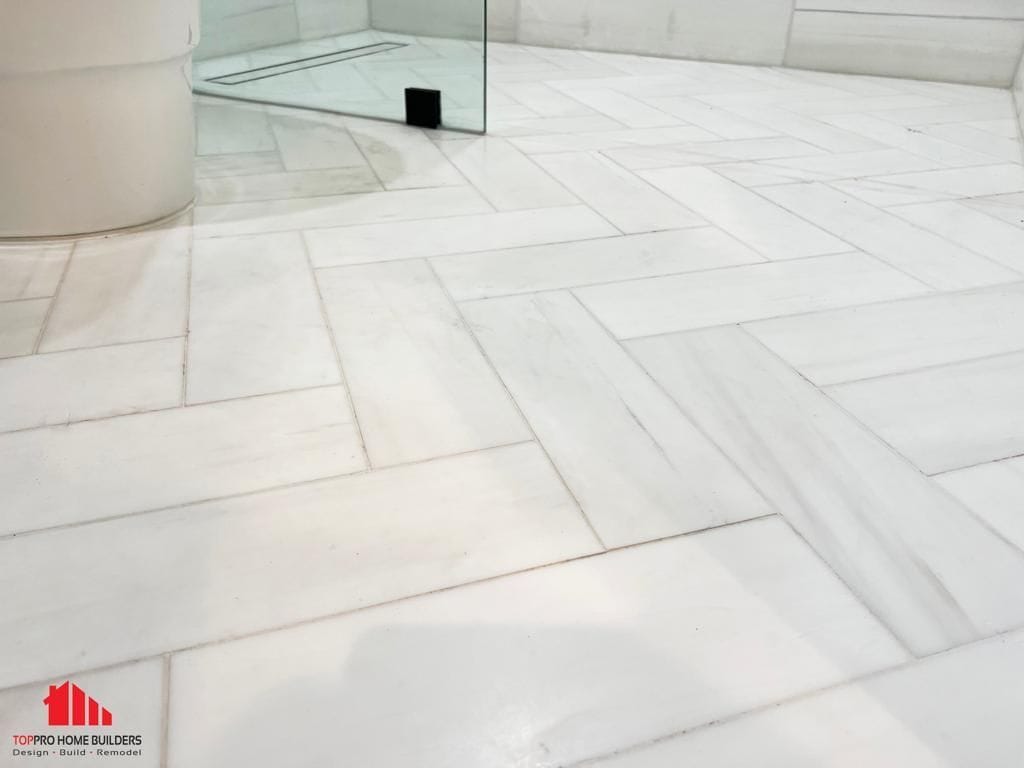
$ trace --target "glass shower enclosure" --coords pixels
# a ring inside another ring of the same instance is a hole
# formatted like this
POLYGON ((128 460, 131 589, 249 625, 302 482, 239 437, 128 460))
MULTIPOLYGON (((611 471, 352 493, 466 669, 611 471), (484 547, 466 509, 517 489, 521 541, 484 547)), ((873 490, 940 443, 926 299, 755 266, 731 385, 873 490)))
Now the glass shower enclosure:
MULTIPOLYGON (((436 104, 438 91, 441 105, 440 127, 476 133, 486 132, 486 0, 280 0, 201 0, 201 39, 194 56, 193 89, 200 94, 405 122, 407 118, 407 89, 421 89, 412 94, 413 104, 436 104)), ((420 110, 414 106, 413 122, 420 110)))

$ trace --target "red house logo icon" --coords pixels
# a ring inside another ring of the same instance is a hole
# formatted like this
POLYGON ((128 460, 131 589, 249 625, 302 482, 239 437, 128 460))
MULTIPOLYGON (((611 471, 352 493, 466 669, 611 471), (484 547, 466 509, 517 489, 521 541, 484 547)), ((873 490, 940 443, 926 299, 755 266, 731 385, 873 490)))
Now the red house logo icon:
POLYGON ((42 701, 48 708, 48 725, 53 726, 112 726, 112 713, 101 705, 95 699, 88 697, 82 689, 66 680, 62 685, 49 685, 49 695, 42 701))

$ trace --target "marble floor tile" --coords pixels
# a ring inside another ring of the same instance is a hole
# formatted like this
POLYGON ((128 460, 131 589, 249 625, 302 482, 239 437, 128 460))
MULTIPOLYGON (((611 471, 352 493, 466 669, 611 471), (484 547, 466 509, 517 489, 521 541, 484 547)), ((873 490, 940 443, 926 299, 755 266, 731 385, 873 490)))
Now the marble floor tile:
POLYGON ((1024 400, 1019 396, 1024 388, 1024 351, 1004 355, 830 387, 829 395, 928 474, 932 474, 1024 454, 1024 400))
POLYGON ((572 287, 689 272, 762 262, 762 256, 714 227, 700 227, 567 243, 437 257, 432 259, 432 264, 448 290, 457 301, 572 287))
POLYGON ((272 152, 278 148, 264 106, 227 101, 208 100, 195 105, 197 128, 197 154, 201 156, 237 153, 272 152))
MULTIPOLYGON (((64 746, 70 753, 62 755, 60 745, 47 746, 13 747, 10 739, 4 746, 5 753, 11 757, 10 765, 28 764, 40 768, 61 768, 70 764, 86 764, 119 763, 137 768, 160 768, 161 761, 165 693, 164 661, 159 658, 76 675, 70 681, 110 712, 114 733, 141 736, 141 745, 100 747, 115 750, 138 749, 142 754, 127 756, 97 756, 95 746, 64 746), (30 753, 22 756, 12 754, 15 748, 30 753), (86 750, 82 755, 75 754, 75 750, 86 750), (45 755, 30 754, 45 751, 45 755)), ((47 708, 43 706, 43 699, 48 697, 49 685, 62 686, 68 677, 54 677, 50 679, 0 691, 0 719, 11 734, 36 734, 84 736, 91 740, 93 736, 108 736, 111 728, 88 726, 56 731, 47 725, 47 708)))
POLYGON ((65 424, 90 419, 175 407, 181 404, 184 354, 184 339, 179 338, 83 350, 78 350, 0 360, 0 401, 5 405, 0 414, 0 432, 50 425, 65 424))
POLYGON ((503 138, 483 138, 443 141, 438 144, 445 156, 486 199, 499 211, 517 210, 572 205, 579 202, 571 192, 503 138))
POLYGON ((0 302, 51 297, 55 293, 71 252, 73 243, 48 245, 0 245, 0 302))
MULTIPOLYGON (((0 623, 0 686, 216 641, 601 551, 583 517, 537 445, 526 444, 78 527, 0 541, 0 584, 9 596, 0 623), (46 590, 16 589, 16 584, 47 584, 46 590)), ((885 644, 875 651, 885 659, 885 644)))
POLYGON ((473 331, 606 546, 619 546, 748 519, 772 511, 725 458, 681 413, 569 293, 548 293, 464 303, 462 307, 473 331))
POLYGON ((924 133, 990 156, 996 159, 1011 163, 1020 163, 1022 159, 1020 139, 1016 136, 1008 138, 997 136, 963 123, 954 123, 925 126, 920 129, 924 133))
POLYGON ((715 141, 718 137, 702 129, 691 126, 677 126, 675 127, 590 131, 555 134, 539 134, 527 136, 514 137, 509 140, 521 151, 527 154, 557 153, 579 151, 597 151, 628 147, 651 147, 676 143, 715 141))
POLYGON ((1024 750, 1024 738, 1015 715, 1024 705, 1024 689, 1016 683, 1024 672, 1024 633, 1017 632, 912 664, 903 668, 702 729, 587 765, 596 768, 674 768, 691 765, 714 768, 756 765, 760 768, 851 768, 870 765, 880 768, 959 768, 963 766, 1012 766, 1024 750))
POLYGON ((706 222, 668 196, 656 189, 647 182, 598 153, 575 152, 537 155, 536 162, 593 209, 626 234, 699 226, 706 222))
POLYGON ((790 213, 777 205, 705 168, 678 168, 642 172, 641 177, 757 251, 768 259, 787 259, 847 252, 855 249, 848 243, 790 213))
POLYGON ((539 115, 545 117, 566 117, 591 115, 595 114, 594 110, 542 82, 524 82, 520 83, 506 83, 495 86, 498 91, 510 97, 520 104, 527 107, 539 115))
POLYGON ((443 187, 393 191, 205 206, 195 208, 196 237, 219 237, 333 227, 346 225, 434 218, 488 212, 493 209, 477 192, 468 187, 443 187))
POLYGON ((467 181, 421 130, 405 126, 367 121, 352 121, 348 125, 351 135, 385 187, 390 190, 464 185, 467 181))
POLYGON ((284 167, 288 172, 366 166, 366 159, 356 144, 342 119, 337 116, 291 112, 274 114, 271 123, 284 167))
POLYGON ((368 166, 291 172, 256 173, 237 176, 220 176, 197 180, 197 204, 206 205, 294 198, 299 198, 378 191, 384 189, 368 166))
POLYGON ((959 201, 964 205, 984 212, 1018 227, 1024 227, 1024 192, 999 195, 967 199, 959 201))
POLYGON ((737 106, 729 106, 730 111, 753 122, 769 127, 776 133, 792 137, 833 153, 868 151, 880 149, 881 145, 877 142, 858 134, 840 129, 811 117, 798 114, 779 107, 763 106, 737 106))
POLYGON ((195 174, 198 181, 226 177, 234 177, 255 174, 275 174, 285 170, 279 153, 276 149, 269 151, 215 155, 197 156, 195 160, 195 174))
POLYGON ((340 383, 335 355, 323 317, 320 300, 300 233, 277 234, 200 240, 195 245, 192 264, 187 375, 187 402, 191 404, 340 383))
POLYGON ((42 352, 181 336, 185 333, 189 265, 193 234, 185 223, 165 229, 81 241, 77 244, 47 323, 40 347, 42 352))
POLYGON ((755 320, 918 295, 927 290, 921 284, 864 254, 854 253, 840 255, 728 268, 709 272, 662 277, 578 289, 574 292, 618 338, 627 338, 755 320))
POLYGON ((299 741, 308 765, 329 764, 340 753, 354 764, 395 767, 566 765, 902 662, 906 655, 799 539, 781 521, 771 519, 567 563, 272 634, 175 655, 172 665, 168 768, 206 768, 234 761, 257 768, 289 762, 299 741), (495 674, 501 672, 501 696, 495 695, 495 674))
POLYGON ((652 128, 676 125, 681 121, 628 95, 610 89, 585 86, 581 87, 575 84, 570 87, 560 84, 554 86, 575 100, 596 111, 606 115, 630 128, 652 128))
POLYGON ((405 261, 318 270, 318 280, 371 464, 378 467, 471 451, 532 438, 505 389, 480 352, 427 262, 405 261))
POLYGON ((6 508, 0 535, 70 524, 166 507, 363 470, 364 456, 343 390, 333 387, 106 419, 0 435, 0 486, 5 488, 6 508))
POLYGON ((823 116, 822 119, 830 124, 873 140, 881 144, 896 148, 934 160, 951 167, 983 165, 992 161, 992 156, 967 149, 956 144, 918 132, 912 131, 874 115, 860 114, 823 116))
MULTIPOLYGON (((509 138, 522 137, 531 137, 547 134, 558 136, 578 132, 585 133, 623 131, 625 126, 609 117, 595 113, 591 115, 565 117, 521 117, 507 120, 503 119, 488 128, 489 135, 509 138)), ((465 140, 465 134, 453 134, 449 136, 432 136, 437 140, 451 139, 458 140, 465 140)), ((593 141, 591 136, 586 140, 593 141)), ((693 132, 687 132, 691 137, 693 132)))
POLYGON ((698 127, 724 139, 733 140, 759 138, 777 135, 778 131, 766 126, 744 118, 732 112, 683 96, 663 96, 651 98, 643 98, 645 102, 661 111, 672 115, 684 122, 698 127))
POLYGON ((657 146, 613 147, 604 150, 606 155, 624 167, 635 171, 689 166, 708 165, 739 160, 758 160, 823 155, 824 151, 805 142, 787 137, 771 137, 737 140, 696 142, 657 146))
POLYGON ((759 160, 760 164, 772 169, 802 172, 808 174, 805 180, 822 180, 840 179, 915 171, 932 170, 937 166, 936 162, 898 149, 882 149, 872 151, 837 154, 825 154, 797 157, 759 160))
MULTIPOLYGON (((970 121, 1000 119, 1014 117, 1012 104, 1005 90, 989 89, 977 89, 968 102, 948 104, 941 106, 882 110, 875 113, 873 117, 901 126, 916 126, 959 123, 970 121)), ((922 83, 911 86, 920 91, 930 88, 937 98, 948 100, 952 94, 950 90, 934 83, 922 83), (934 86, 941 88, 941 92, 935 93, 934 86)))
POLYGON ((1006 539, 1024 551, 1024 514, 1020 514, 1024 506, 1024 459, 1016 458, 1008 460, 984 464, 935 476, 935 481, 956 497, 1006 539))
POLYGON ((314 267, 326 267, 480 251, 602 238, 620 233, 604 219, 584 205, 546 209, 469 215, 384 224, 376 224, 315 230, 304 232, 314 267))
POLYGON ((874 181, 895 186, 934 192, 955 197, 973 197, 1024 192, 1024 165, 1014 164, 986 165, 977 167, 961 168, 899 174, 876 177, 874 181))
POLYGON ((934 234, 911 224, 883 210, 853 198, 849 195, 825 185, 815 184, 794 184, 758 189, 759 193, 786 209, 799 215, 930 286, 941 290, 955 290, 1016 280, 1020 274, 934 234))
POLYGON ((1024 350, 1024 282, 954 293, 940 294, 751 323, 745 328, 812 382, 820 386, 894 374, 986 356, 1024 350))
POLYGON ((891 210, 893 214, 1017 272, 1024 273, 1024 231, 1006 222, 957 202, 938 202, 924 205, 901 206, 891 210))
POLYGON ((0 303, 0 359, 4 358, 31 354, 39 337, 51 303, 51 299, 35 299, 0 303))
POLYGON ((741 469, 840 577, 916 655, 932 653, 1022 625, 1024 621, 1024 593, 1017 588, 1024 576, 1024 553, 1008 544, 912 466, 741 329, 720 329, 640 340, 627 344, 635 357, 741 469))

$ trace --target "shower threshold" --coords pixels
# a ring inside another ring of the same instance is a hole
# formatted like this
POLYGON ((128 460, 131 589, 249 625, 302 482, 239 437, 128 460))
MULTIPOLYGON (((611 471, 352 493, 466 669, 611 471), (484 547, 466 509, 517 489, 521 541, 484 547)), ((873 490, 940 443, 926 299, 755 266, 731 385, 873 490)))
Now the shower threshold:
POLYGON ((382 42, 317 55, 222 75, 206 79, 206 82, 221 85, 239 85, 313 68, 387 52, 406 47, 407 43, 382 42))

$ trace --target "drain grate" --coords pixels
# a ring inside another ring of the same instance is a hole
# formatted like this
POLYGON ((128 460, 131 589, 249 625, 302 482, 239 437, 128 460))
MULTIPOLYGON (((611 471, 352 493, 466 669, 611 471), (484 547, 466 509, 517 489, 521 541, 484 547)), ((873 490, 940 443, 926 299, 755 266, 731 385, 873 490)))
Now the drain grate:
POLYGON ((287 62, 255 68, 206 79, 206 82, 223 85, 237 85, 278 76, 298 71, 387 52, 406 47, 406 43, 384 42, 302 58, 287 62))

